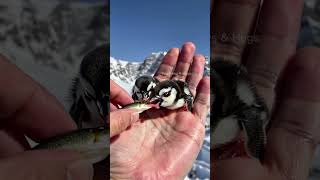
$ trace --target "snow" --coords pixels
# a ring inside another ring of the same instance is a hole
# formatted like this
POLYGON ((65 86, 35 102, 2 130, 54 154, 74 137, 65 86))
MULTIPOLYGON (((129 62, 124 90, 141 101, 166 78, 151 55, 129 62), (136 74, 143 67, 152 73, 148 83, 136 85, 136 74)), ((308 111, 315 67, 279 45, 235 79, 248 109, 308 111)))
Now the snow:
POLYGON ((189 176, 191 176, 191 174, 194 174, 196 176, 192 178, 191 177, 188 178, 192 179, 196 178, 201 179, 210 179, 210 129, 208 128, 206 128, 205 138, 203 144, 203 145, 197 158, 193 165, 191 172, 190 171, 189 176))
MULTIPOLYGON (((130 61, 120 60, 122 59, 117 59, 113 57, 110 57, 110 63, 111 65, 115 65, 115 64, 119 63, 123 66, 127 65, 129 62, 130 61)), ((131 62, 129 63, 136 64, 140 64, 140 62, 131 62)))

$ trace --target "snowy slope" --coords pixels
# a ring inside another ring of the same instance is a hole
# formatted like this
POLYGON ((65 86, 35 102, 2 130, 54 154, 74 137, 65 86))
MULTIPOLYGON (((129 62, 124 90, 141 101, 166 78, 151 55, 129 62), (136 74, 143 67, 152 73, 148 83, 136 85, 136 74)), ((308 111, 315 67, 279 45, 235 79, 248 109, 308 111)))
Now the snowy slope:
MULTIPOLYGON (((149 75, 153 75, 159 66, 163 57, 167 54, 163 51, 159 51, 161 52, 152 53, 148 56, 141 62, 133 62, 124 60, 120 60, 113 57, 110 57, 110 72, 111 78, 119 79, 124 82, 130 83, 134 82, 137 77, 148 74, 149 75)), ((206 59, 205 74, 208 75, 209 73, 209 61, 207 56, 206 59)))
POLYGON ((111 77, 113 78, 117 78, 125 82, 129 83, 134 82, 137 77, 141 75, 146 74, 153 75, 158 67, 163 57, 165 56, 166 52, 158 52, 156 53, 151 53, 148 57, 147 56, 143 62, 132 62, 123 60, 119 60, 112 57, 110 57, 110 69, 111 77))
POLYGON ((94 47, 108 41, 108 29, 107 21, 109 17, 106 10, 107 5, 103 3, 85 3, 69 1, 47 0, 13 0, 9 1, 0 1, 0 51, 11 57, 12 61, 17 61, 21 59, 34 63, 44 65, 60 71, 66 72, 74 70, 80 62, 82 57, 90 50, 94 47), (21 56, 16 56, 18 50, 21 56))
POLYGON ((81 60, 84 55, 93 48, 105 42, 108 42, 108 21, 109 15, 107 11, 107 1, 94 3, 75 2, 70 0, 65 1, 55 0, 11 0, 9 1, 0 1, 0 53, 4 54, 14 63, 43 85, 50 91, 68 108, 66 101, 67 94, 72 79, 78 71, 78 67, 81 60))

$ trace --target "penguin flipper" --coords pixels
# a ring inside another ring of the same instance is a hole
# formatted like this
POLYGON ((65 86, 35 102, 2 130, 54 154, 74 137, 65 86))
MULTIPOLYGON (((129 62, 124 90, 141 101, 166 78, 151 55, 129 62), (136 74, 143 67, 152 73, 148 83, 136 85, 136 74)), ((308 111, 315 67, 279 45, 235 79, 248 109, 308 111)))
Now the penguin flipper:
POLYGON ((181 96, 185 99, 187 105, 187 109, 192 112, 193 103, 194 99, 192 94, 189 88, 187 83, 183 81, 178 80, 174 80, 174 82, 176 82, 180 88, 181 90, 182 92, 183 90, 184 95, 181 96))
POLYGON ((187 109, 192 112, 193 102, 193 97, 191 96, 187 96, 185 99, 185 100, 187 104, 187 109))
POLYGON ((264 124, 261 118, 261 113, 255 109, 253 108, 249 108, 246 110, 242 111, 242 114, 243 118, 240 118, 240 122, 243 128, 243 130, 245 134, 246 152, 247 150, 248 155, 261 161, 263 160, 264 154, 264 148, 266 141, 266 135, 264 127, 264 124))

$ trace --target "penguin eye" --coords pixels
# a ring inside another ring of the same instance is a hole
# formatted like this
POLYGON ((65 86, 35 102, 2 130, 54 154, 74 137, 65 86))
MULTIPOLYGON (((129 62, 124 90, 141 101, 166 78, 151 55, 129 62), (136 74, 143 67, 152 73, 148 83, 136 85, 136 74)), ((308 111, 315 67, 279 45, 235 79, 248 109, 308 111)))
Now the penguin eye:
POLYGON ((163 96, 168 97, 170 94, 170 92, 165 92, 163 95, 163 96))
POLYGON ((140 93, 136 93, 136 94, 138 98, 142 98, 142 94, 139 92, 140 93))
POLYGON ((87 97, 90 97, 89 93, 86 91, 84 91, 84 95, 87 97))
POLYGON ((84 92, 84 93, 86 97, 90 100, 91 100, 95 98, 87 91, 84 92))

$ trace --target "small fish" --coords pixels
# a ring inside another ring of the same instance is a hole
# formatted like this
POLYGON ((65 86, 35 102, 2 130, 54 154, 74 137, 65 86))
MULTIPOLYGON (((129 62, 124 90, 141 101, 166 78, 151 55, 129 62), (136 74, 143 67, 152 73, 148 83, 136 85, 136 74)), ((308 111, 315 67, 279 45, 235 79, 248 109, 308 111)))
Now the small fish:
POLYGON ((139 113, 140 113, 147 110, 152 108, 157 106, 153 104, 150 104, 142 102, 135 102, 130 104, 129 104, 122 107, 122 109, 129 109, 140 110, 139 113))
POLYGON ((82 129, 78 130, 59 136, 51 138, 37 145, 32 149, 59 149, 74 150, 79 152, 84 155, 84 157, 88 160, 93 164, 101 161, 105 159, 109 154, 109 143, 110 145, 109 136, 109 129, 104 127, 100 127, 98 128, 94 128, 82 129))

